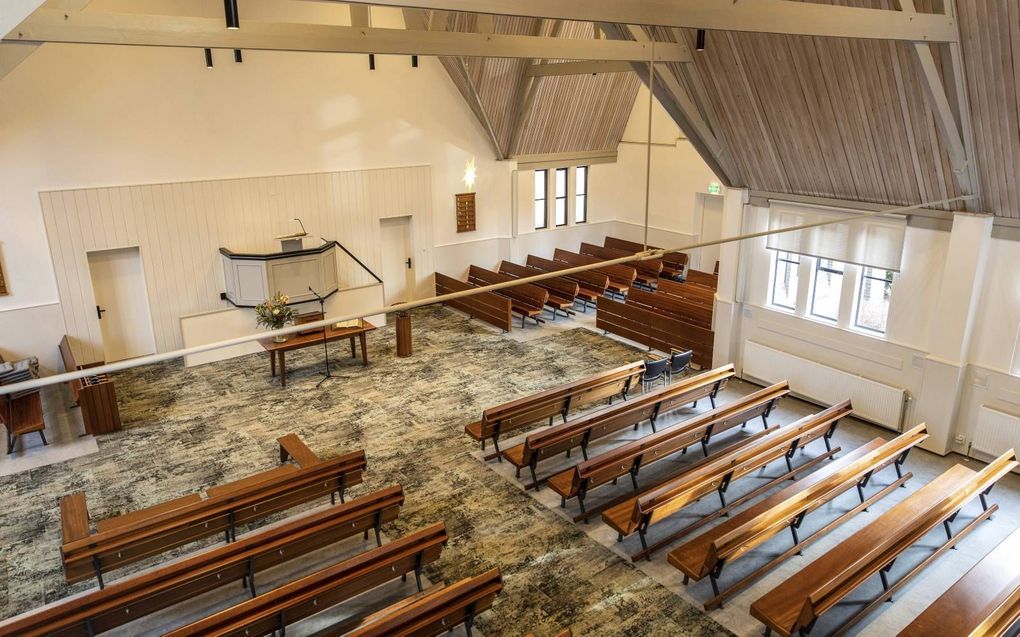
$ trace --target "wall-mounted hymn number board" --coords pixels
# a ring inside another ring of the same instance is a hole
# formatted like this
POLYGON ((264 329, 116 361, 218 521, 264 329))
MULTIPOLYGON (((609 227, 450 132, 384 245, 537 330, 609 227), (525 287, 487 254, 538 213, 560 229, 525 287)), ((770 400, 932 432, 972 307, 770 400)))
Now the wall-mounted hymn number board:
POLYGON ((461 194, 456 194, 456 207, 457 233, 476 231, 476 206, 475 193, 463 193, 461 194))

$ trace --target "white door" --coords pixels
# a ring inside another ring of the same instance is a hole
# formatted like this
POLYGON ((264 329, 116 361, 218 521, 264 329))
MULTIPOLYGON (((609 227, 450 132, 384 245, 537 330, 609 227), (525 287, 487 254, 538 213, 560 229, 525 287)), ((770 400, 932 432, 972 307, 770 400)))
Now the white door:
POLYGON ((139 249, 129 248, 92 252, 87 255, 97 312, 102 333, 105 362, 111 362, 155 353, 155 347, 151 318, 139 249))
POLYGON ((414 259, 411 235, 411 216, 380 219, 382 264, 382 273, 385 303, 389 305, 412 300, 414 288, 414 259))
MULTIPOLYGON (((714 241, 722 238, 722 225, 723 197, 719 195, 699 194, 702 208, 701 221, 700 241, 714 241)), ((720 245, 706 246, 700 249, 700 263, 697 269, 711 273, 714 269, 715 265, 719 258, 720 250, 720 245)))

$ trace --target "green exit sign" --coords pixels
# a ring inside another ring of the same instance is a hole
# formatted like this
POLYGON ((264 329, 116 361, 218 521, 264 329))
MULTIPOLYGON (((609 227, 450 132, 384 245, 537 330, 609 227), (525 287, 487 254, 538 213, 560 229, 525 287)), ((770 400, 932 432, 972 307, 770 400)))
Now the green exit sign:
POLYGON ((708 186, 708 193, 715 195, 721 194, 721 185, 717 182, 710 182, 708 186))

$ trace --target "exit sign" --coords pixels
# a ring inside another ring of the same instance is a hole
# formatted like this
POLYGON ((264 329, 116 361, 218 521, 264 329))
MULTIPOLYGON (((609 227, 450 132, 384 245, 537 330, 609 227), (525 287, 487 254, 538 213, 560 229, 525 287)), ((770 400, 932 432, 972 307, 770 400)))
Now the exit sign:
POLYGON ((708 193, 715 195, 721 194, 721 185, 717 182, 710 182, 708 186, 708 193))

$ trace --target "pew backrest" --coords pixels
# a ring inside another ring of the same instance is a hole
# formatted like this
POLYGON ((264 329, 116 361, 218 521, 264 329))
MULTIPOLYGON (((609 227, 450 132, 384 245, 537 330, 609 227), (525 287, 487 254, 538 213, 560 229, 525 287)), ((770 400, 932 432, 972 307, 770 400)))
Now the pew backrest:
MULTIPOLYGON (((490 292, 485 292, 474 295, 448 301, 446 304, 507 332, 512 329, 512 308, 510 299, 490 292)), ((473 285, 436 272, 435 277, 436 295, 442 295, 473 289, 477 287, 473 285)))
MULTIPOLYGON (((549 291, 536 285, 526 283, 500 290, 496 293, 510 298, 515 305, 527 310, 541 312, 549 298, 549 291)), ((474 285, 482 286, 513 281, 515 277, 485 269, 472 264, 469 269, 469 275, 468 282, 474 285)))
MULTIPOLYGON (((609 278, 611 283, 621 287, 628 288, 632 285, 636 278, 637 272, 633 266, 622 264, 609 264, 594 270, 606 274, 609 278)), ((562 262, 572 266, 591 265, 600 263, 605 260, 557 248, 554 251, 554 260, 562 262)))
MULTIPOLYGON (((632 253, 642 252, 646 249, 643 244, 607 236, 604 240, 603 245, 608 248, 616 249, 632 253)), ((666 267, 677 272, 681 272, 685 269, 688 262, 688 254, 681 252, 670 252, 663 255, 662 260, 666 267)), ((647 250, 660 250, 660 248, 653 246, 648 246, 647 250)))
POLYGON ((651 292, 635 289, 627 296, 626 305, 636 306, 669 316, 678 320, 704 329, 711 330, 713 312, 712 308, 677 297, 658 292, 651 292))
POLYGON ((689 350, 693 352, 693 362, 701 368, 708 368, 713 364, 714 338, 714 331, 644 308, 603 297, 598 299, 596 311, 596 328, 610 332, 664 352, 689 350))
MULTIPOLYGON (((579 248, 579 254, 588 255, 599 259, 608 260, 621 258, 634 255, 634 252, 599 246, 593 244, 582 242, 579 248)), ((663 269, 663 263, 661 259, 652 259, 643 261, 637 260, 628 264, 635 268, 638 273, 647 279, 657 280, 663 269)))
POLYGON ((668 280, 658 282, 657 293, 679 298, 689 303, 702 306, 711 311, 714 307, 715 291, 710 288, 668 280))
MULTIPOLYGON (((603 295, 608 287, 610 278, 604 273, 596 271, 585 271, 563 275, 566 279, 574 281, 581 287, 581 291, 595 297, 603 295)), ((575 266, 558 261, 542 258, 530 254, 527 258, 527 266, 545 272, 555 272, 565 270, 575 266)))
POLYGON ((687 271, 685 282, 689 284, 704 286, 714 291, 718 288, 718 276, 717 274, 691 269, 687 271))
MULTIPOLYGON (((562 277, 554 277, 533 284, 550 291, 550 296, 554 295, 572 302, 579 292, 579 284, 575 281, 562 277)), ((543 273, 544 271, 526 266, 522 266, 508 261, 501 261, 499 272, 517 278, 524 278, 543 273)))

